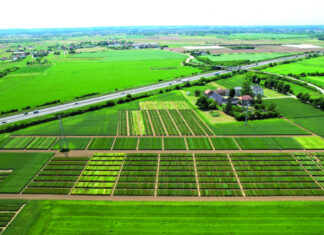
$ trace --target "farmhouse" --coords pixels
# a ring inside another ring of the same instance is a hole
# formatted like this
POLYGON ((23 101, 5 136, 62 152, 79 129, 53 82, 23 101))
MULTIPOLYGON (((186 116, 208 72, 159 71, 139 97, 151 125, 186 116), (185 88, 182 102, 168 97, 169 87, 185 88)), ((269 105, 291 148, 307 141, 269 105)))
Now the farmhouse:
MULTIPOLYGON (((214 91, 207 89, 204 93, 204 95, 211 99, 212 99, 218 103, 218 105, 226 104, 228 99, 229 98, 227 98, 220 94, 216 91, 214 91)), ((235 105, 239 104, 238 103, 237 99, 235 98, 232 99, 232 104, 235 105)))
MULTIPOLYGON (((254 96, 257 96, 259 93, 262 97, 263 95, 263 88, 259 86, 251 86, 251 88, 254 94, 254 96)), ((223 96, 229 96, 229 94, 230 90, 228 89, 221 89, 219 88, 215 91, 219 94, 223 96)), ((234 87, 235 92, 235 96, 241 96, 242 87, 234 87)))

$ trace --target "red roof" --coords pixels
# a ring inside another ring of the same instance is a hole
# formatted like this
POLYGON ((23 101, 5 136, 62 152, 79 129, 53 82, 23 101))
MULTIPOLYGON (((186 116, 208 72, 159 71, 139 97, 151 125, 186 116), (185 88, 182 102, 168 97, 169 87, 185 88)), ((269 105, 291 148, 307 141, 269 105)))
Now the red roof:
POLYGON ((208 95, 213 92, 212 90, 208 89, 203 93, 206 95, 208 95))
POLYGON ((239 96, 239 100, 244 101, 249 101, 254 99, 249 95, 244 95, 240 97, 239 96))

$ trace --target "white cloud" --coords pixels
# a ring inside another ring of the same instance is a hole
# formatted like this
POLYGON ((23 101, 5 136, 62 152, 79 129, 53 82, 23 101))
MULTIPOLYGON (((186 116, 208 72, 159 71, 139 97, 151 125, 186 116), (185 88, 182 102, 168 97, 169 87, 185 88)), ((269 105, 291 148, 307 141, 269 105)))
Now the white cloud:
POLYGON ((25 28, 68 27, 109 26, 142 25, 266 25, 315 24, 317 25, 324 24, 324 15, 322 12, 324 8, 324 0, 311 0, 307 1, 297 0, 274 0, 270 1, 254 0, 228 0, 224 1, 208 0, 195 1, 181 0, 167 0, 161 1, 143 0, 131 1, 127 0, 121 1, 97 0, 57 0, 53 1, 43 0, 2 0, 1 5, 0 24, 0 28, 25 28))

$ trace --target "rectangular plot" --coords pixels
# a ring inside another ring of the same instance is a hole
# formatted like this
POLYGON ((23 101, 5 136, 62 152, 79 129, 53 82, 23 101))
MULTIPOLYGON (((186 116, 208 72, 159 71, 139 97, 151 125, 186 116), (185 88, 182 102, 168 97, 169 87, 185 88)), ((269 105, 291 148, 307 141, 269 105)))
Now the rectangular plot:
POLYGON ((220 197, 227 196, 243 196, 241 190, 216 190, 210 189, 206 190, 204 189, 202 190, 202 189, 200 190, 201 196, 222 196, 220 197))
POLYGON ((214 135, 214 133, 210 130, 212 129, 208 128, 208 124, 200 119, 198 116, 198 114, 193 110, 186 110, 187 114, 190 114, 196 121, 205 132, 206 133, 210 136, 214 135))
POLYGON ((269 137, 237 137, 235 138, 240 147, 244 150, 259 149, 280 149, 281 147, 279 146, 277 142, 275 142, 273 138, 269 137))
POLYGON ((272 137, 273 140, 279 145, 281 149, 293 149, 291 150, 298 149, 303 149, 303 146, 295 139, 291 137, 272 137))
POLYGON ((324 140, 318 136, 310 136, 308 137, 294 137, 294 139, 306 149, 324 149, 324 140))
POLYGON ((148 113, 149 111, 150 118, 154 129, 155 135, 159 136, 163 136, 166 135, 164 128, 159 115, 157 111, 155 110, 149 110, 148 113))
POLYGON ((172 117, 172 118, 177 126, 181 134, 182 135, 187 136, 191 136, 193 135, 189 128, 180 115, 177 110, 169 110, 169 112, 172 117))
POLYGON ((162 150, 162 138, 140 138, 139 141, 139 145, 138 149, 141 150, 162 150))
POLYGON ((127 121, 128 123, 127 117, 126 110, 119 110, 118 115, 118 134, 121 136, 126 136, 128 135, 127 128, 127 124, 128 126, 127 121))
POLYGON ((324 190, 310 189, 268 189, 260 190, 257 189, 253 190, 245 190, 245 194, 248 196, 323 196, 324 194, 324 190))
POLYGON ((164 150, 186 150, 187 148, 185 143, 185 139, 183 138, 172 138, 164 137, 164 150))
POLYGON ((1 147, 4 149, 24 149, 36 138, 34 137, 10 137, 11 141, 1 147))
POLYGON ((176 127, 173 122, 168 112, 169 111, 163 110, 159 110, 159 113, 161 117, 165 127, 168 133, 168 135, 173 136, 178 136, 179 134, 179 132, 178 132, 176 127))
POLYGON ((157 194, 159 196, 198 196, 198 192, 197 190, 185 189, 158 189, 157 194))
POLYGON ((210 143, 208 138, 196 138, 188 137, 187 140, 187 142, 189 150, 212 150, 212 147, 210 143))
POLYGON ((136 150, 137 146, 137 144, 138 138, 119 138, 117 137, 113 147, 113 150, 136 150))
POLYGON ((140 111, 141 117, 141 118, 143 121, 143 122, 145 129, 145 135, 152 136, 153 136, 153 132, 151 124, 149 119, 148 114, 146 110, 142 110, 140 111))
POLYGON ((130 130, 130 135, 137 136, 141 135, 141 129, 139 123, 139 117, 137 112, 139 111, 133 110, 129 110, 128 113, 128 117, 130 121, 131 119, 130 124, 131 122, 130 127, 129 132, 130 130))
POLYGON ((49 149, 54 142, 55 142, 56 138, 57 137, 36 137, 27 147, 27 149, 36 149, 45 150, 49 149))
POLYGON ((112 189, 100 189, 94 188, 96 189, 92 188, 74 188, 71 192, 71 194, 84 195, 110 195, 112 191, 112 189))
POLYGON ((114 195, 117 196, 154 196, 154 190, 144 189, 117 189, 114 191, 114 195))
POLYGON ((201 128, 199 124, 196 120, 191 114, 192 110, 179 110, 180 113, 183 118, 190 127, 193 132, 196 136, 204 136, 206 135, 205 131, 201 128))
POLYGON ((112 146, 114 139, 115 138, 93 138, 88 148, 88 149, 93 150, 110 150, 112 146))
POLYGON ((137 181, 141 183, 137 183, 131 182, 133 183, 128 183, 118 182, 117 186, 116 187, 116 188, 121 189, 155 189, 155 183, 154 181, 151 182, 154 182, 154 183, 147 183, 148 182, 142 181, 137 181), (146 183, 142 183, 142 182, 144 182, 146 183))
POLYGON ((68 194, 70 190, 70 188, 31 188, 27 187, 23 192, 25 194, 68 194))
POLYGON ((216 151, 217 150, 237 150, 239 149, 233 138, 229 138, 225 137, 226 138, 219 137, 221 138, 210 138, 213 145, 216 151))
MULTIPOLYGON (((90 138, 65 138, 64 143, 70 150, 85 150, 90 140, 90 138)), ((55 144, 50 148, 53 150, 58 150, 60 147, 61 143, 61 139, 58 139, 55 144)))

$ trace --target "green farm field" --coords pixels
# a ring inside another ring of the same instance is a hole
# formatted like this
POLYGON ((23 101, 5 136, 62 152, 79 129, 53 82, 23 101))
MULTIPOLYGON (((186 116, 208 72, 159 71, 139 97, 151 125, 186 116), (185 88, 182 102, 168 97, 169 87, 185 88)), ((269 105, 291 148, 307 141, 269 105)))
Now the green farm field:
POLYGON ((230 53, 228 54, 212 55, 204 56, 200 56, 203 58, 207 58, 213 61, 224 61, 243 60, 258 61, 262 60, 266 60, 275 58, 279 57, 288 56, 292 54, 286 53, 230 53))
POLYGON ((13 170, 4 180, 0 181, 0 193, 19 193, 23 188, 34 176, 49 159, 53 153, 0 153, 0 169, 3 170, 9 169, 13 170))
POLYGON ((321 57, 308 59, 288 64, 280 65, 273 67, 268 68, 263 71, 286 75, 290 73, 297 74, 303 73, 318 72, 324 72, 323 64, 324 62, 324 58, 322 55, 321 57))
POLYGON ((60 234, 68 232, 70 234, 96 234, 100 233, 119 234, 152 234, 152 230, 156 234, 176 234, 214 234, 216 230, 223 233, 242 234, 320 234, 324 233, 324 226, 322 222, 324 202, 318 202, 120 202, 98 201, 46 201, 37 200, 29 202, 5 232, 4 235, 19 234, 60 234))
POLYGON ((0 80, 0 103, 5 104, 1 108, 1 112, 15 108, 20 109, 28 105, 32 107, 38 105, 57 100, 65 101, 72 100, 76 97, 91 93, 106 93, 115 91, 115 89, 123 90, 124 89, 156 83, 160 80, 170 80, 183 75, 190 75, 201 70, 187 66, 181 66, 181 63, 187 56, 172 52, 159 50, 144 50, 137 54, 138 51, 122 51, 90 53, 78 54, 83 58, 70 56, 62 59, 56 56, 53 57, 51 67, 47 66, 41 69, 38 67, 24 68, 13 73, 0 80), (99 59, 95 58, 96 54, 101 57, 99 59))
POLYGON ((272 100, 265 100, 265 103, 271 102, 276 104, 280 113, 284 115, 287 118, 307 129, 323 137, 324 137, 324 131, 323 127, 324 119, 324 112, 319 109, 315 108, 311 105, 306 104, 302 103, 295 99, 274 99, 272 100))

